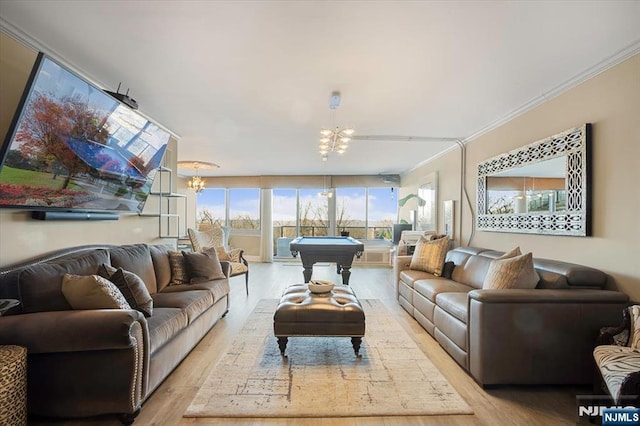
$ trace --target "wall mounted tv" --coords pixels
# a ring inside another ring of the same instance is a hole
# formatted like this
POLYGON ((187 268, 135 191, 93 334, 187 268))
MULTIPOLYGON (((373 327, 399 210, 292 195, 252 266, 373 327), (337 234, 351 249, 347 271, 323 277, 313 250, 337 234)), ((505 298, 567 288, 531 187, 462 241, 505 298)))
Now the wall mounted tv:
POLYGON ((170 136, 168 132, 45 55, 39 52, 20 103, 0 151, 0 208, 20 208, 42 211, 76 211, 140 213, 148 196, 156 173, 161 163, 170 136))

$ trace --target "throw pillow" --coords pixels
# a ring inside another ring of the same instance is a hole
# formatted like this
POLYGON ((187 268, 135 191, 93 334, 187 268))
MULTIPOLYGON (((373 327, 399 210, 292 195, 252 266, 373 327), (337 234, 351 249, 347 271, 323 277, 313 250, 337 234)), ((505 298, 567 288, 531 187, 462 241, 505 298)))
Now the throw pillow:
POLYGON ((139 276, 132 272, 123 270, 122 268, 115 268, 111 265, 103 264, 98 268, 98 274, 115 284, 123 295, 131 307, 143 313, 147 317, 151 317, 153 310, 153 300, 144 282, 139 276))
POLYGON ((483 289, 534 289, 539 281, 539 277, 534 268, 532 253, 525 254, 508 258, 503 257, 492 260, 489 267, 483 283, 483 289))
POLYGON ((431 273, 436 276, 440 276, 442 275, 445 259, 449 244, 449 240, 446 236, 437 240, 429 241, 423 237, 418 240, 410 265, 410 269, 415 270, 419 270, 431 273))
POLYGON ((96 309, 132 309, 118 288, 110 281, 98 275, 79 276, 81 275, 64 274, 63 278, 62 287, 62 292, 73 309, 81 310, 96 309))
POLYGON ((190 282, 190 278, 187 270, 184 257, 182 252, 174 251, 168 251, 169 261, 170 266, 171 270, 171 281, 169 285, 186 284, 190 282))
POLYGON ((191 278, 189 282, 194 283, 226 278, 223 272, 217 256, 216 250, 212 248, 201 252, 182 252, 187 268, 188 273, 191 278))
POLYGON ((519 246, 505 253, 501 256, 498 258, 501 259, 511 258, 513 257, 522 255, 521 251, 519 246))
POLYGON ((231 258, 229 254, 225 249, 224 247, 216 247, 215 250, 220 261, 231 261, 231 258))
POLYGON ((640 305, 634 305, 629 308, 630 314, 630 323, 631 321, 630 327, 629 346, 636 351, 640 350, 640 305))

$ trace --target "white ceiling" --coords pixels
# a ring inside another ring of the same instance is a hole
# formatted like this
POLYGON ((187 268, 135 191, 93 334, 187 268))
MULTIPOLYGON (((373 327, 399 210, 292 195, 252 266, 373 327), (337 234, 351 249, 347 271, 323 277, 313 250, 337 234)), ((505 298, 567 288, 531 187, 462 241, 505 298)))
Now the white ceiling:
POLYGON ((371 174, 404 172, 454 144, 447 142, 386 140, 382 135, 470 139, 610 63, 640 51, 640 1, 240 1, 0 1, 1 27, 68 65, 102 87, 115 91, 119 82, 140 105, 140 110, 179 136, 178 160, 208 161, 221 166, 200 174, 217 176, 301 174, 371 174), (359 136, 373 136, 372 140, 354 140, 346 153, 323 163, 317 149, 318 130, 323 126, 352 125, 359 136), (336 111, 336 122, 332 122, 328 99, 333 90, 342 92, 342 103, 336 111))

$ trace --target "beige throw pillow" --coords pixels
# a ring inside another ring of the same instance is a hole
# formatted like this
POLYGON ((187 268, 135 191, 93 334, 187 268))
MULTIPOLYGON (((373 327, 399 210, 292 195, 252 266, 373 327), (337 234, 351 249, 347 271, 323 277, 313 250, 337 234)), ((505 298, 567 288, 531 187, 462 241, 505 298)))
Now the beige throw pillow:
POLYGON ((123 295, 114 284, 105 278, 95 275, 84 276, 68 274, 63 275, 62 292, 73 309, 81 310, 98 309, 131 309, 123 295))
POLYGON ((534 289, 539 281, 539 277, 533 266, 533 258, 531 252, 524 254, 505 258, 504 255, 500 258, 493 260, 490 264, 483 283, 483 289, 534 289))
POLYGON ((436 276, 441 276, 444 267, 445 259, 449 244, 449 237, 444 237, 436 240, 430 241, 423 237, 420 238, 415 248, 410 265, 410 269, 415 270, 419 270, 431 273, 436 276))

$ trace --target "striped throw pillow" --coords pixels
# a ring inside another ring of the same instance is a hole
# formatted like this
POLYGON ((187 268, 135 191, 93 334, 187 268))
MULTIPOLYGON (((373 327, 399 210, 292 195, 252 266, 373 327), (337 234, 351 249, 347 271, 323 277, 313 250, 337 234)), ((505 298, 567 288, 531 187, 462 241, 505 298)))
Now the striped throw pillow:
POLYGON ((441 276, 444 267, 445 259, 449 244, 449 238, 445 236, 446 237, 431 241, 429 241, 421 236, 415 248, 410 265, 410 269, 424 271, 432 274, 436 276, 441 276))

